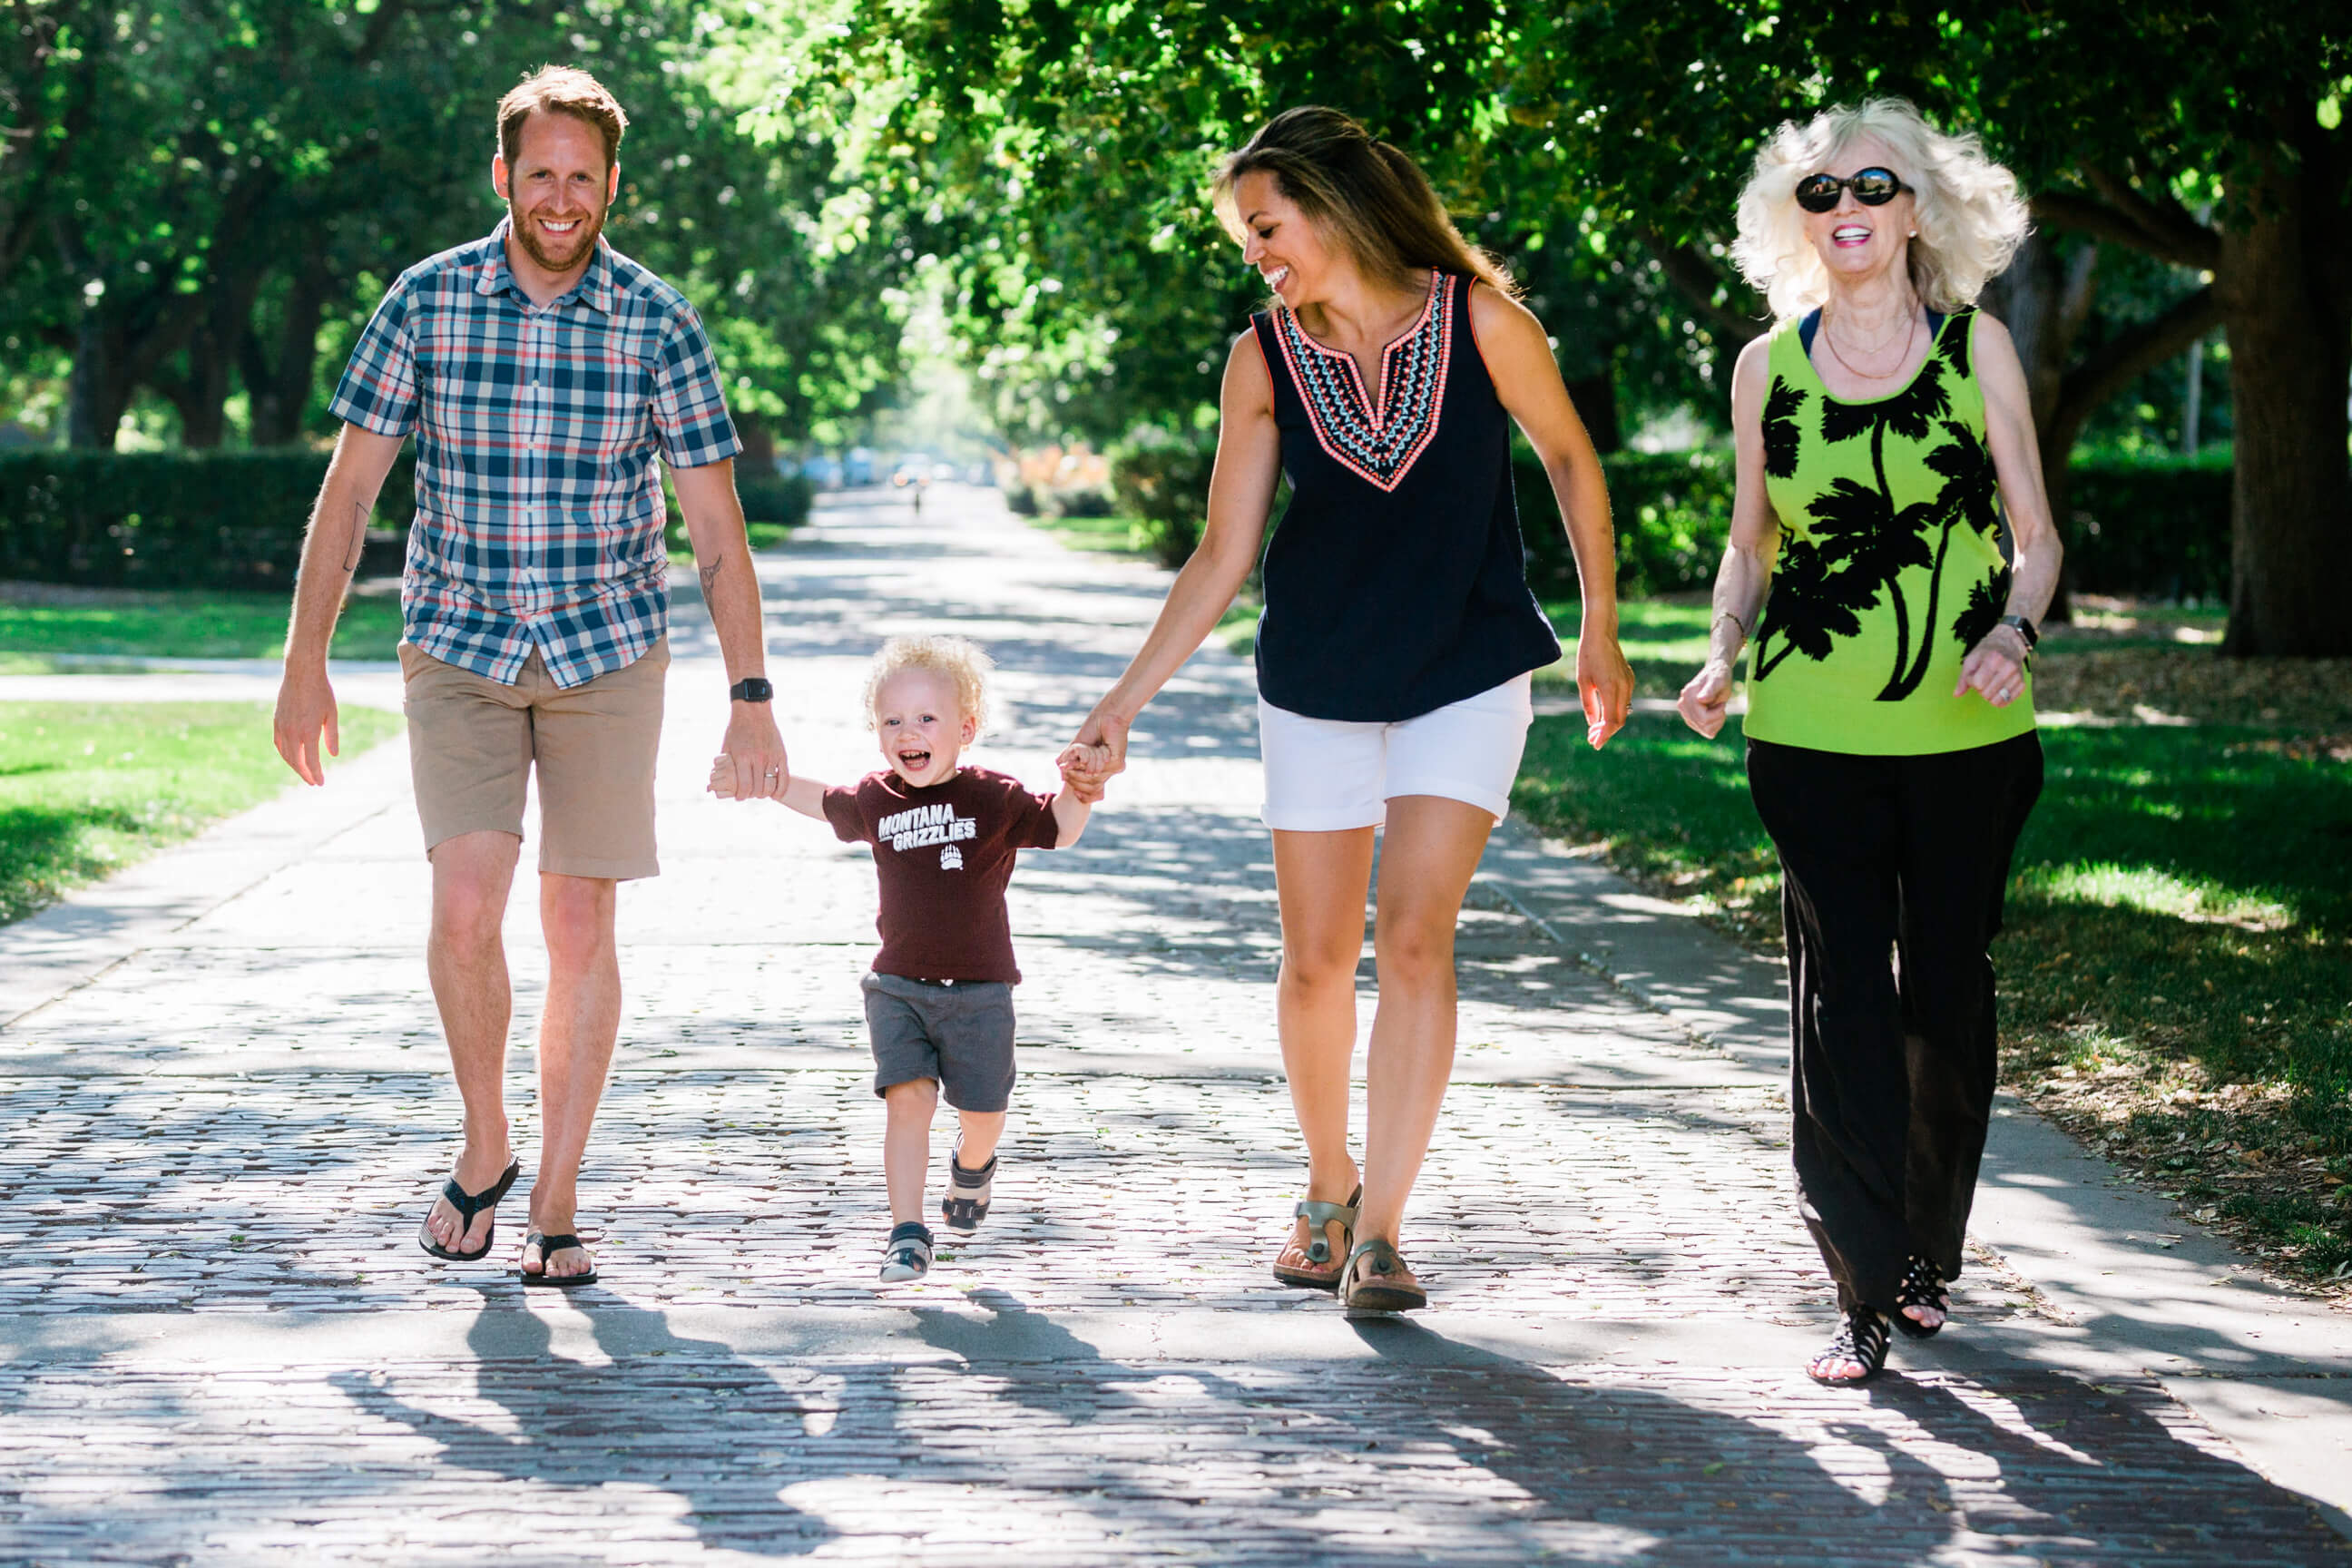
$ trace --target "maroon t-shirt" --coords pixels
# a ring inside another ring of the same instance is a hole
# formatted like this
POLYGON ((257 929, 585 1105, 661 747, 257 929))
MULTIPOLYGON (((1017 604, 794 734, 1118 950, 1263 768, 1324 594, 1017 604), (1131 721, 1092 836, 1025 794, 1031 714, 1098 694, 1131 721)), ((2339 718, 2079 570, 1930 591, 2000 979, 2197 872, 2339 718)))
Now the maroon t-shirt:
POLYGON ((990 770, 964 767, 942 784, 915 789, 889 770, 869 774, 854 786, 828 788, 823 798, 824 812, 841 840, 872 844, 878 872, 880 950, 871 966, 875 972, 918 979, 1018 983, 1004 895, 1019 848, 1055 848, 1059 835, 1051 795, 1033 795, 1016 779, 990 770))

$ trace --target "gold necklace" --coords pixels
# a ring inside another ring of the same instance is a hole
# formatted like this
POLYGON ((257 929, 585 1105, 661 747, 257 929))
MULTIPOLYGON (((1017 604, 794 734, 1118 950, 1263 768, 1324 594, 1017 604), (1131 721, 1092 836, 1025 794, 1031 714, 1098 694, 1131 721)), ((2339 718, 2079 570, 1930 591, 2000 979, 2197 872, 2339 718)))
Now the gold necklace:
POLYGON ((1895 370, 1884 373, 1865 373, 1858 370, 1846 361, 1835 343, 1833 332, 1830 329, 1830 320, 1824 311, 1822 335, 1834 359, 1847 373, 1860 379, 1889 379, 1899 372, 1902 363, 1907 361, 1910 346, 1919 327, 1919 316, 1916 305, 1911 312, 1903 341, 1903 351, 1895 370))

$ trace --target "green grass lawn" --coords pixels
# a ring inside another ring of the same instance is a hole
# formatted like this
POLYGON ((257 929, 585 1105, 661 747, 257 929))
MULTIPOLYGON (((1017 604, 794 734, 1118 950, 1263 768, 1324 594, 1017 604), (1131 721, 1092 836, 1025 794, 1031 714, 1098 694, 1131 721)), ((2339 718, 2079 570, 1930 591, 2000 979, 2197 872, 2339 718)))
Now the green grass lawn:
MULTIPOLYGON (((1711 608, 1704 596, 1678 595, 1620 602, 1620 645, 1634 671, 1637 697, 1673 697, 1706 657, 1711 608)), ((1572 650, 1579 626, 1579 605, 1573 601, 1547 603, 1544 607, 1565 647, 1572 650)), ((1536 674, 1538 688, 1573 689, 1573 661, 1566 659, 1536 674)))
MULTIPOLYGON (((282 651, 289 613, 289 596, 272 593, 60 590, 36 599, 14 599, 0 605, 0 673, 49 668, 48 656, 60 654, 224 658, 278 658, 282 651)), ((353 597, 339 621, 331 657, 354 659, 392 659, 401 635, 399 603, 395 595, 353 597)))
MULTIPOLYGON (((2020 1088, 2053 1094, 2054 1110, 2200 1212, 2208 1209, 2296 1272, 2325 1277, 2352 1262, 2352 742, 2261 728, 2169 724, 2045 728, 2046 789, 2019 848, 2005 933, 1997 941, 2007 1074, 2020 1088)), ((1591 752, 1575 716, 1538 719, 1515 801, 1549 835, 1602 847, 1612 863, 1660 890, 1695 902, 1750 942, 1778 946, 1778 864, 1748 800, 1736 721, 1717 742, 1702 741, 1669 715, 1640 716, 1600 754, 1591 752)))
MULTIPOLYGON (((95 881, 224 817, 270 797, 295 780, 270 743, 271 710, 261 703, 73 702, 0 702, 0 922, 20 920, 74 888, 95 881)), ((341 710, 341 742, 346 760, 399 731, 402 720, 383 710, 346 706, 341 710)))
POLYGON ((1070 547, 1089 552, 1130 556, 1142 560, 1150 555, 1134 532, 1136 525, 1130 518, 1119 516, 1070 517, 1040 513, 1026 520, 1034 525, 1054 533, 1070 547))

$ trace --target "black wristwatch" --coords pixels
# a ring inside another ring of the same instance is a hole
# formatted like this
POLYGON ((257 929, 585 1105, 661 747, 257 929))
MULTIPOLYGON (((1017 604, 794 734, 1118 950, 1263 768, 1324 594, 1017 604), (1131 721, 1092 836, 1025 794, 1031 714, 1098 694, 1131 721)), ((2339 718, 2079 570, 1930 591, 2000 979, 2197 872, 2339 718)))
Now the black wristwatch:
POLYGON ((2035 624, 2030 618, 2018 615, 2009 615, 2001 617, 1997 624, 2008 626, 2019 631, 2029 650, 2038 645, 2039 636, 2035 624))
POLYGON ((729 689, 731 700, 763 703, 772 700, 773 688, 770 681, 761 677, 750 677, 737 682, 729 689))

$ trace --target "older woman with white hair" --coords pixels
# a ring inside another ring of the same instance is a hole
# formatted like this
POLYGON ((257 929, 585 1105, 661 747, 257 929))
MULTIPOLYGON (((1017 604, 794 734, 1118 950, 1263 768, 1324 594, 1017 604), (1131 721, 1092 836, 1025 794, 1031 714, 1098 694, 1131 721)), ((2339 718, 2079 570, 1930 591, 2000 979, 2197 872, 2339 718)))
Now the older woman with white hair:
POLYGON ((1924 1339, 1945 1324, 1996 1085, 1996 1004, 1990 956, 2014 845, 2042 784, 2028 663, 2062 556, 2044 496, 2023 373, 2008 331, 1972 307, 1982 284, 2006 265, 2027 229, 2014 179, 1969 138, 1939 133, 1906 101, 1879 99, 1781 127, 1761 150, 1739 204, 1736 258, 1779 320, 1739 357, 1731 385, 1738 480, 1729 542, 1717 579, 1708 658, 1678 700, 1690 727, 1711 737, 1724 725, 1743 646, 1748 652, 1748 767, 1752 797, 1780 856, 1791 1011, 1793 1146, 1801 1212, 1833 1279, 1843 1326, 1807 1369, 1821 1383, 1864 1383, 1885 1367, 1890 1327, 1924 1339))

